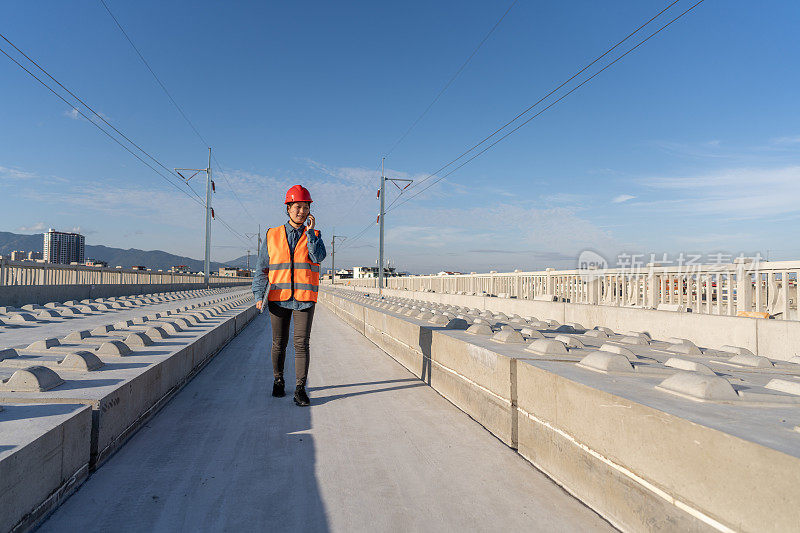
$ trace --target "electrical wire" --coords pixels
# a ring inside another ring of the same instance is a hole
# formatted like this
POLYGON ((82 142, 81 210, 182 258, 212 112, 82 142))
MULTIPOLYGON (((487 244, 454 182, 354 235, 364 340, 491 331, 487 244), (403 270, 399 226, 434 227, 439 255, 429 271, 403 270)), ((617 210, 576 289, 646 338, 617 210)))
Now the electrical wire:
POLYGON ((601 73, 615 64, 638 48, 696 7, 701 4, 704 0, 700 0, 694 4, 645 38, 634 46, 574 87, 544 108, 526 120, 485 148, 461 164, 435 180, 420 191, 401 202, 392 209, 396 209, 418 196, 437 183, 446 177, 452 174, 502 141, 573 93, 593 79, 601 73))
MULTIPOLYGON (((205 203, 192 187, 188 187, 195 196, 191 196, 188 192, 180 187, 171 179, 163 174, 135 152, 68 100, 52 87, 13 57, 1 47, 0 52, 71 108, 87 121, 98 129, 133 156, 149 168, 177 190, 202 207, 206 208, 205 203)), ((112 125, 89 105, 68 89, 2 34, 0 37, 38 68, 63 89, 121 136, 163 168, 167 168, 163 164, 141 148, 122 132, 112 125)), ((250 243, 239 232, 235 230, 220 217, 216 217, 229 231, 249 245, 250 243)), ((188 185, 184 180, 178 180, 182 183, 188 185)), ((174 177, 170 171, 169 177, 174 177)))
MULTIPOLYGON (((163 91, 173 105, 204 145, 209 147, 209 144, 192 122, 182 108, 173 97, 140 51, 136 46, 124 28, 105 2, 105 0, 99 0, 136 53, 163 91)), ((212 158, 217 165, 224 179, 238 203, 242 206, 243 210, 257 223, 257 219, 251 214, 238 195, 228 179, 226 173, 214 154, 212 152, 212 158)))
MULTIPOLYGON (((20 54, 60 87, 87 109, 94 115, 132 145, 172 176, 176 177, 173 170, 167 167, 118 129, 73 92, 67 88, 38 63, 30 57, 12 42, 4 35, 0 32, 0 37, 10 45, 20 54)), ((8 57, 60 98, 73 109, 89 120, 74 104, 69 102, 52 89, 45 83, 9 55, 5 54, 8 57)), ((203 203, 203 199, 194 190, 192 187, 186 184, 198 198, 203 203)), ((179 181, 184 182, 178 177, 179 181)))
MULTIPOLYGON (((395 142, 386 153, 384 157, 388 157, 402 142, 426 115, 467 66, 480 49, 494 32, 511 10, 516 4, 518 0, 513 0, 509 6, 463 63, 460 66, 429 104, 402 135, 395 142)), ((342 218, 348 216, 363 197, 363 194, 358 197, 351 207, 342 218)), ((390 205, 390 208, 405 193, 404 189, 393 201, 390 205)), ((363 231, 357 235, 362 235, 363 231)), ((378 168, 381 167, 379 162, 378 168)))
MULTIPOLYGON (((500 142, 558 103, 641 46, 678 20, 701 4, 705 0, 700 0, 649 35, 628 50, 574 87, 534 115, 530 117, 485 148, 445 174, 439 177, 430 184, 393 207, 391 204, 385 211, 384 216, 415 198, 443 179, 447 177, 487 151, 500 142)), ((633 35, 654 20, 680 0, 675 0, 660 12, 616 44, 606 52, 543 98, 480 142, 446 165, 430 175, 419 183, 420 184, 457 161, 523 115, 532 108, 604 57, 633 35)), ((361 237, 372 224, 371 223, 349 241, 351 245, 356 240, 361 237)))
POLYGON ((411 189, 417 188, 443 170, 452 165, 483 144, 527 113, 570 82, 590 68, 609 54, 680 1, 681 0, 674 0, 655 15, 627 35, 602 54, 596 58, 566 80, 550 91, 534 103, 475 144, 470 147, 455 158, 413 185, 411 189))
POLYGON ((170 179, 168 178, 133 151, 101 126, 93 121, 79 109, 75 107, 61 95, 41 79, 5 51, 4 49, 0 48, 0 52, 8 58, 51 92, 61 100, 72 108, 91 124, 97 128, 111 139, 152 170, 180 192, 184 194, 190 199, 202 206, 205 207, 204 202, 193 197, 187 192, 170 179))
POLYGON ((434 98, 431 102, 406 131, 391 147, 384 157, 388 157, 396 148, 409 134, 417 125, 467 66, 483 45, 489 38, 497 28, 514 6, 518 0, 513 0, 512 2, 503 14, 468 57, 434 98))

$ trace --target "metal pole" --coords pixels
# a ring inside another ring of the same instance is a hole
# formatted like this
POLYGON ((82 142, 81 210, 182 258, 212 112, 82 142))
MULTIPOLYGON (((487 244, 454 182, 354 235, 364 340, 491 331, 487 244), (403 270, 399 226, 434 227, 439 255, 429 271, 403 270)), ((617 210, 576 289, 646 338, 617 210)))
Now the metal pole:
POLYGON ((332 239, 331 245, 332 245, 331 261, 332 265, 331 272, 331 285, 335 285, 335 234, 332 239))
POLYGON ((249 260, 250 250, 247 250, 247 254, 246 267, 248 271, 250 268, 250 264, 249 260))
POLYGON ((211 161, 211 149, 209 146, 209 161, 207 171, 206 204, 206 223, 205 246, 204 275, 204 282, 207 288, 209 286, 210 276, 210 261, 211 239, 211 222, 212 218, 211 213, 212 176, 211 161))
POLYGON ((379 277, 378 282, 379 290, 379 294, 382 294, 383 283, 384 279, 384 219, 385 197, 385 185, 384 164, 385 158, 383 156, 381 166, 380 199, 380 208, 379 223, 380 227, 379 232, 379 277))
POLYGON ((261 242, 262 244, 261 237, 261 226, 259 223, 258 242, 258 247, 257 254, 260 254, 261 248, 261 242))

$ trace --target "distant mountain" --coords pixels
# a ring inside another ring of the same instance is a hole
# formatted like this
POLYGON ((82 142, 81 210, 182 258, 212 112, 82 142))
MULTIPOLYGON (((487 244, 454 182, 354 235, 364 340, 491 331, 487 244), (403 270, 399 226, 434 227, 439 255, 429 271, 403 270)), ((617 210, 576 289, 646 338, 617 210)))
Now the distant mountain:
MULTIPOLYGON (((167 270, 176 265, 187 265, 192 272, 199 272, 203 270, 204 264, 203 260, 194 259, 158 250, 147 251, 136 249, 123 249, 98 245, 85 245, 85 258, 106 261, 111 268, 118 265, 127 268, 137 265, 143 265, 153 270, 167 270)), ((43 251, 43 234, 28 235, 0 232, 0 255, 5 256, 16 250, 33 251, 43 251)), ((212 272, 223 266, 236 266, 235 264, 212 262, 211 266, 212 272)), ((244 257, 241 262, 244 264, 244 257)))
MULTIPOLYGON (((228 265, 233 266, 240 268, 247 268, 247 256, 245 255, 227 262, 228 265)), ((257 254, 251 253, 249 257, 249 264, 251 269, 254 268, 258 257, 257 254)))

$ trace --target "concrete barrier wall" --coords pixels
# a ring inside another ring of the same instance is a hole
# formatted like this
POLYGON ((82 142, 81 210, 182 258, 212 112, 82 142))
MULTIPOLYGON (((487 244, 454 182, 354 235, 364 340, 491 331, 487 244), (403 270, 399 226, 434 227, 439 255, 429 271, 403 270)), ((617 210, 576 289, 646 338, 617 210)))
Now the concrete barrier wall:
MULTIPOLYGON (((184 319, 194 324, 164 341, 158 340, 151 346, 133 347, 133 353, 124 357, 99 356, 105 364, 103 372, 58 371, 65 384, 38 392, 18 392, 0 391, 0 531, 24 531, 37 524, 79 486, 91 470, 96 469, 162 406, 244 327, 256 316, 257 312, 249 293, 215 295, 207 304, 142 323, 155 326, 184 319)), ((124 335, 139 331, 135 324, 126 330, 114 329, 124 335)))
MULTIPOLYGON (((486 296, 476 296, 384 289, 384 295, 462 306, 511 314, 552 318, 562 323, 577 322, 591 327, 602 326, 617 330, 645 331, 654 337, 679 337, 688 339, 699 345, 713 347, 732 345, 745 347, 757 355, 764 355, 776 359, 787 360, 800 355, 800 321, 790 321, 702 314, 609 306, 511 299, 486 296)), ((376 294, 378 289, 342 287, 336 288, 356 292, 376 294)))
MULTIPOLYGON (((510 346, 440 327, 422 325, 418 320, 323 290, 319 301, 346 321, 416 375, 566 489, 623 531, 792 531, 800 524, 800 449, 788 433, 769 446, 770 437, 756 442, 716 427, 732 421, 708 425, 697 422, 707 415, 693 413, 691 401, 684 401, 679 410, 671 396, 627 393, 621 384, 609 387, 586 383, 586 375, 563 363, 525 356, 524 345, 510 346)), ((772 416, 769 411, 757 411, 749 416, 772 416)))
MULTIPOLYGON (((9 306, 20 307, 26 304, 37 304, 42 305, 49 302, 61 302, 73 300, 78 301, 86 299, 106 298, 113 297, 199 289, 206 288, 203 283, 182 283, 180 284, 119 284, 97 285, 12 285, 0 286, 0 306, 9 306)), ((211 283, 210 288, 226 287, 240 285, 249 285, 251 281, 239 283, 211 283)))

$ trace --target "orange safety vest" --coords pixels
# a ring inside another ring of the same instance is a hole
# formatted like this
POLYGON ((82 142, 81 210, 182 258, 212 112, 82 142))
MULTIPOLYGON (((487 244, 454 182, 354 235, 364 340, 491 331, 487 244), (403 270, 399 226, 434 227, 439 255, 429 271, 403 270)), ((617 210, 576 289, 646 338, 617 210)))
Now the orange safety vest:
MULTIPOLYGON (((316 302, 318 293, 320 264, 311 262, 308 251, 308 241, 305 227, 292 255, 289 246, 285 226, 280 226, 268 229, 266 241, 269 256, 268 291, 268 301, 287 301, 293 297, 296 301, 309 302, 316 302)), ((314 230, 316 237, 320 235, 319 230, 314 230)))

